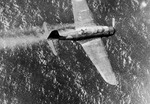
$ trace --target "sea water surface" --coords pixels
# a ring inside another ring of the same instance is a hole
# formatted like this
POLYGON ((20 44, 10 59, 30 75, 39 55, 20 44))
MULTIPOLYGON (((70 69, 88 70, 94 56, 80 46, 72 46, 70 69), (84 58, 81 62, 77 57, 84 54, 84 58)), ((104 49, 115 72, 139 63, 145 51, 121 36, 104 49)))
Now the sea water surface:
POLYGON ((54 56, 46 40, 39 37, 44 37, 41 29, 43 22, 47 22, 49 25, 49 29, 58 28, 64 24, 73 24, 73 18, 71 0, 0 0, 0 104, 150 104, 150 27, 150 5, 149 0, 87 0, 89 7, 92 12, 96 24, 111 26, 112 17, 116 19, 116 27, 117 31, 115 35, 110 37, 104 38, 103 39, 111 64, 119 82, 119 86, 113 86, 106 83, 100 75, 84 51, 80 44, 70 41, 59 41, 57 46, 58 56, 54 56))

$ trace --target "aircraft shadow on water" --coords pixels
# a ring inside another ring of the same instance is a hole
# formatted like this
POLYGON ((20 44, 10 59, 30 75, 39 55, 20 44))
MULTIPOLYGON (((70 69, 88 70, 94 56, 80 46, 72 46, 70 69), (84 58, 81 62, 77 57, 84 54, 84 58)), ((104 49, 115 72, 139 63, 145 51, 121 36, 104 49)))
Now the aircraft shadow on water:
POLYGON ((115 21, 116 20, 112 19, 112 25, 111 27, 105 26, 97 26, 94 22, 91 11, 90 11, 88 6, 86 0, 72 0, 72 3, 75 28, 69 29, 63 30, 65 29, 54 30, 50 32, 48 30, 46 24, 46 22, 43 23, 43 27, 45 31, 46 37, 47 35, 48 42, 54 54, 55 55, 57 56, 58 55, 56 50, 55 47, 55 41, 58 40, 71 40, 80 43, 86 53, 102 77, 106 82, 112 85, 117 85, 118 83, 115 74, 112 69, 110 62, 108 58, 107 51, 106 53, 105 47, 101 38, 102 37, 107 37, 113 35, 115 32, 115 27, 114 29, 115 21))

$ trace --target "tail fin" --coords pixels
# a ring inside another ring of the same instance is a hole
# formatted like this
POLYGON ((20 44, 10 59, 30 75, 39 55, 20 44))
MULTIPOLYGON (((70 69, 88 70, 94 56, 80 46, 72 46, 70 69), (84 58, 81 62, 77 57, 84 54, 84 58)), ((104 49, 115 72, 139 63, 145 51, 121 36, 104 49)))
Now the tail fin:
POLYGON ((48 38, 46 39, 58 39, 60 36, 57 30, 53 30, 53 31, 49 33, 47 26, 47 23, 45 21, 43 24, 44 35, 48 38))
POLYGON ((55 42, 56 44, 55 40, 52 40, 51 37, 54 37, 56 33, 54 32, 56 31, 52 31, 49 36, 49 32, 47 27, 47 23, 45 21, 43 24, 44 35, 47 37, 48 41, 47 41, 49 45, 50 46, 52 51, 55 56, 57 56, 58 55, 56 50, 55 47, 55 42))
POLYGON ((60 36, 57 30, 53 30, 49 35, 47 39, 59 39, 60 36))

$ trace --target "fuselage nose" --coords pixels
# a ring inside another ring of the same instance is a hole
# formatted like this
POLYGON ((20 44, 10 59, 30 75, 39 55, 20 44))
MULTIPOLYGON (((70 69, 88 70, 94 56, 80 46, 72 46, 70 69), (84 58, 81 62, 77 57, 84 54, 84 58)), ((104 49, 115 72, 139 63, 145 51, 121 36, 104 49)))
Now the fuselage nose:
POLYGON ((109 33, 110 35, 114 35, 116 33, 116 29, 113 27, 109 27, 109 33))

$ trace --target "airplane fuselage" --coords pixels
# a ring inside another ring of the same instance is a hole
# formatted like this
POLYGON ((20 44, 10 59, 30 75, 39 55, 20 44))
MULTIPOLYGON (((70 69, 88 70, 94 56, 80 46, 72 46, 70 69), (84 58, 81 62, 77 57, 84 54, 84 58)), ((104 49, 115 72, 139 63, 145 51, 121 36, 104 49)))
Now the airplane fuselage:
POLYGON ((116 30, 112 27, 104 26, 89 26, 91 27, 87 26, 89 27, 83 27, 75 29, 58 30, 56 30, 52 31, 48 38, 48 39, 52 38, 51 39, 68 40, 74 40, 78 41, 79 40, 83 40, 92 38, 101 37, 106 37, 110 36, 114 34, 116 30))

